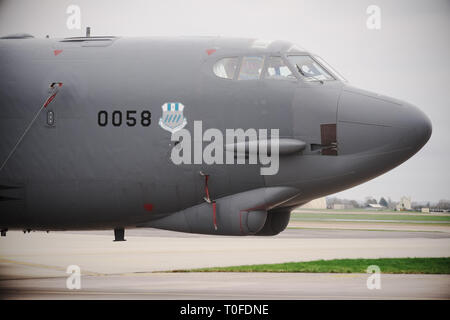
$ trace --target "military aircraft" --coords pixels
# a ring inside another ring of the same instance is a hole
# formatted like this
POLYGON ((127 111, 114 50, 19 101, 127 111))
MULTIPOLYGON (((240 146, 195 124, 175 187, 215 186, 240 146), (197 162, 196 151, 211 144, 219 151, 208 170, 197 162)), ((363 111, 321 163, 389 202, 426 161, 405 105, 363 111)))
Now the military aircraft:
POLYGON ((110 36, 92 36, 57 39, 39 39, 27 34, 16 34, 0 38, 0 226, 3 236, 8 230, 67 230, 114 229, 116 241, 124 240, 124 229, 149 227, 194 233, 222 235, 275 235, 286 229, 292 209, 313 199, 355 186, 387 172, 410 158, 430 139, 432 124, 422 111, 408 103, 352 87, 321 58, 288 42, 214 37, 126 38, 110 36), (244 134, 244 139, 228 139, 231 128, 244 134), (267 162, 259 161, 265 149, 267 162), (174 162, 174 155, 183 160, 174 162), (250 161, 255 154, 258 161, 250 161))

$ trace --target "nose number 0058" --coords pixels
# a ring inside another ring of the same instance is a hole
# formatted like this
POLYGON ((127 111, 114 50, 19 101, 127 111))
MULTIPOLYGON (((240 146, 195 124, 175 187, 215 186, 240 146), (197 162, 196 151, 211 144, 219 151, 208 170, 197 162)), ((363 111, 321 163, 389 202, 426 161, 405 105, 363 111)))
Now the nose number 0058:
POLYGON ((147 110, 144 110, 139 113, 135 110, 129 110, 125 111, 117 110, 110 112, 104 110, 98 111, 98 125, 102 127, 109 126, 107 125, 111 124, 116 127, 121 127, 119 126, 125 125, 129 127, 135 127, 139 122, 141 126, 146 127, 150 126, 151 122, 151 112, 147 110))

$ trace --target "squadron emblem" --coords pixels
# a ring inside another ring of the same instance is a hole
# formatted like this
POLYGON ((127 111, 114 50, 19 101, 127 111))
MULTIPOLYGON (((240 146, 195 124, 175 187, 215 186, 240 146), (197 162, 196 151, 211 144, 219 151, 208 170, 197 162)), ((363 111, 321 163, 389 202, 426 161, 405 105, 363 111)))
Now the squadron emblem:
POLYGON ((162 116, 159 121, 159 124, 163 129, 173 133, 183 128, 187 123, 187 121, 183 114, 184 105, 178 102, 169 102, 162 105, 162 116))

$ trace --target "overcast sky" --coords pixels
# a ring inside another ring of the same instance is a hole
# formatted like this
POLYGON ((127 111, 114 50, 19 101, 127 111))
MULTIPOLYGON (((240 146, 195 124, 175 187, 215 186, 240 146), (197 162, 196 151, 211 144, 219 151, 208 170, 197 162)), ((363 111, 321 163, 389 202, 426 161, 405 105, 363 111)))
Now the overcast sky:
POLYGON ((31 33, 36 37, 43 37, 48 34, 52 37, 82 36, 86 26, 92 26, 92 35, 147 36, 193 35, 214 35, 289 40, 320 55, 346 77, 352 85, 407 101, 420 107, 431 118, 433 125, 433 135, 427 145, 415 156, 399 167, 369 182, 336 195, 351 199, 363 200, 366 196, 399 198, 403 195, 412 196, 412 201, 450 199, 449 185, 450 179, 449 163, 450 155, 450 35, 450 0, 412 1, 372 0, 354 0, 350 1, 320 0, 301 1, 297 0, 229 0, 225 1, 203 0, 117 1, 105 0, 89 1, 39 0, 0 0, 0 35, 21 32, 31 33), (377 5, 381 11, 381 30, 367 29, 366 22, 370 15, 365 12, 369 5, 377 5), (78 5, 81 10, 81 29, 69 30, 66 23, 69 16, 66 12, 69 5, 78 5))

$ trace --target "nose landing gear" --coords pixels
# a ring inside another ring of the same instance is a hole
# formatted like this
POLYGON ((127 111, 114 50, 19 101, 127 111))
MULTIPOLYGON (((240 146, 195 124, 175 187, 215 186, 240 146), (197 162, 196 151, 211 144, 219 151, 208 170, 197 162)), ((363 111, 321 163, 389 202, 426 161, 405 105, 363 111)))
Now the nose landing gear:
POLYGON ((117 228, 115 229, 114 230, 114 234, 115 238, 114 242, 122 241, 126 241, 124 237, 125 232, 124 229, 125 228, 117 228))

